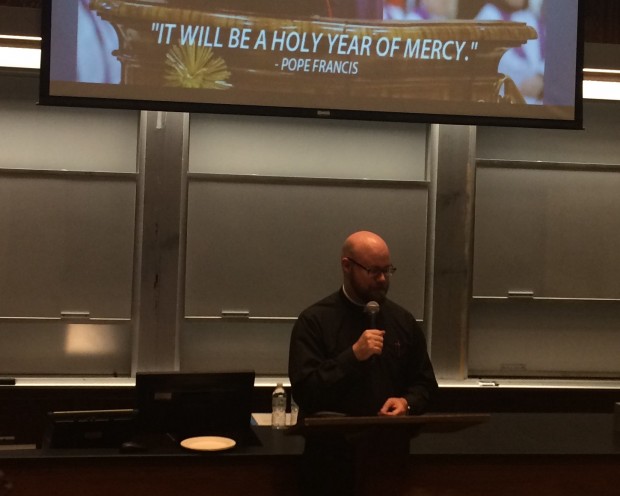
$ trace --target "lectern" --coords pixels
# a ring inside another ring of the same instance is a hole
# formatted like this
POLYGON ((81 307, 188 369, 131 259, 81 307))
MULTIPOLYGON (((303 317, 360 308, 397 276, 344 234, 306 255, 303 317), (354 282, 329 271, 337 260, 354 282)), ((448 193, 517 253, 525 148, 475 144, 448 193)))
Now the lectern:
MULTIPOLYGON (((411 439, 423 432, 455 432, 487 421, 491 415, 485 414, 425 414, 427 415, 390 417, 386 416, 354 417, 335 415, 324 415, 306 418, 290 432, 305 436, 307 444, 340 439, 350 448, 352 468, 351 494, 358 496, 385 494, 403 496, 414 492, 406 470, 411 439)), ((323 476, 317 473, 316 477, 323 476)))

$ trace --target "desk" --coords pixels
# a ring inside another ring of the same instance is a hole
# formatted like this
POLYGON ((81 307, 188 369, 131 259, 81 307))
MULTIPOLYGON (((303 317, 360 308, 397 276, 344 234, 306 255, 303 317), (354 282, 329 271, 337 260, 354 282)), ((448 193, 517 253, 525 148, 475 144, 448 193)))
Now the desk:
MULTIPOLYGON (((492 414, 489 422, 455 433, 422 433, 412 441, 407 473, 410 488, 404 496, 538 496, 619 496, 620 439, 613 437, 613 414, 492 414)), ((263 446, 236 448, 228 452, 201 454, 179 450, 165 453, 120 454, 115 450, 38 450, 0 451, 0 467, 14 486, 11 496, 131 495, 234 496, 295 496, 298 465, 303 448, 303 439, 264 427, 257 427, 256 432, 263 446)))

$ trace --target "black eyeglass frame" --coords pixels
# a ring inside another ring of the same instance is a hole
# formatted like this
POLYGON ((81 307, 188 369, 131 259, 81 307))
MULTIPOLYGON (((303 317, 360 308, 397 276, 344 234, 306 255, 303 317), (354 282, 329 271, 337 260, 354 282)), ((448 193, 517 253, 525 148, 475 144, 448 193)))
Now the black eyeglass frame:
POLYGON ((344 257, 348 260, 359 267, 366 271, 369 276, 373 277, 377 277, 382 273, 386 278, 392 276, 396 270, 397 270, 395 266, 391 265, 387 267, 382 269, 377 267, 373 267, 369 268, 361 264, 354 259, 350 257, 344 257))

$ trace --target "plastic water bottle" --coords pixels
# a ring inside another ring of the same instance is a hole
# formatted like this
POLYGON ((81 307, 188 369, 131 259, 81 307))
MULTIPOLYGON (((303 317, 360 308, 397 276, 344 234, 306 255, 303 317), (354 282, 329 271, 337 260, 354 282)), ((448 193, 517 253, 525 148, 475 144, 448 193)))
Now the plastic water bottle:
POLYGON ((281 429, 286 427, 286 409, 287 399, 285 390, 282 383, 278 383, 272 394, 272 428, 277 429, 281 429))
POLYGON ((290 425, 293 426, 297 424, 298 415, 299 411, 299 408, 297 404, 293 399, 291 396, 291 406, 290 421, 290 425))

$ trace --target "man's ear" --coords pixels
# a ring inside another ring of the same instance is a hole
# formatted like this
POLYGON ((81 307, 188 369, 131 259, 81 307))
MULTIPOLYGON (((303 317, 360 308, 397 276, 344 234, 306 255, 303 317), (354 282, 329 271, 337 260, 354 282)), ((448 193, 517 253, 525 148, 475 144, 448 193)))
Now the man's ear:
POLYGON ((341 260, 341 266, 344 272, 348 273, 349 272, 351 268, 351 264, 350 260, 346 257, 342 257, 341 260))

